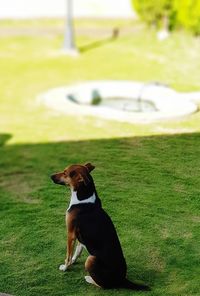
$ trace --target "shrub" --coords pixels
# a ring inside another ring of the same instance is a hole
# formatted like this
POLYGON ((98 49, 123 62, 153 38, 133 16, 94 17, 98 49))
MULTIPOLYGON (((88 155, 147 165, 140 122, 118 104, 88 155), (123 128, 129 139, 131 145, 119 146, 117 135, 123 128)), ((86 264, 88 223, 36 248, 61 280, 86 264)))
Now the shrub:
POLYGON ((199 35, 200 33, 200 0, 132 0, 133 6, 143 20, 149 25, 154 25, 158 28, 164 26, 171 30, 173 29, 182 27, 193 32, 194 34, 199 35))
POLYGON ((173 7, 174 12, 175 16, 175 27, 183 27, 188 30, 192 31, 194 34, 199 35, 200 33, 200 1, 198 0, 174 0, 173 7))
POLYGON ((172 10, 172 0, 132 0, 132 2, 133 6, 140 16, 148 25, 154 25, 158 28, 162 26, 166 18, 170 19, 169 18, 170 14, 172 10))

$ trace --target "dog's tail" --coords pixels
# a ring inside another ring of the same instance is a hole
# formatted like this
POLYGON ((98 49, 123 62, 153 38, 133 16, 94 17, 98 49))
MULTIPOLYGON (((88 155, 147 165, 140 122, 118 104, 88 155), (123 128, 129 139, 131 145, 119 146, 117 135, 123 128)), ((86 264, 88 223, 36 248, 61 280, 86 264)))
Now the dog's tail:
POLYGON ((145 291, 149 291, 151 290, 150 287, 144 284, 138 283, 134 283, 130 281, 127 279, 125 279, 122 284, 122 288, 130 289, 132 290, 145 291))

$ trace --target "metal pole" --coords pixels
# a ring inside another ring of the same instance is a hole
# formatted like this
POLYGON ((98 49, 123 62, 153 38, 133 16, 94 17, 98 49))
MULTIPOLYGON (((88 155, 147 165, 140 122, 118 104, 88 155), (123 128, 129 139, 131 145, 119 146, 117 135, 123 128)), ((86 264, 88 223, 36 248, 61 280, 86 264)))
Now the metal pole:
POLYGON ((66 9, 67 7, 66 16, 66 24, 64 40, 64 51, 68 52, 69 53, 77 53, 77 50, 75 45, 74 36, 73 19, 73 8, 72 1, 74 0, 67 0, 66 3, 66 9))

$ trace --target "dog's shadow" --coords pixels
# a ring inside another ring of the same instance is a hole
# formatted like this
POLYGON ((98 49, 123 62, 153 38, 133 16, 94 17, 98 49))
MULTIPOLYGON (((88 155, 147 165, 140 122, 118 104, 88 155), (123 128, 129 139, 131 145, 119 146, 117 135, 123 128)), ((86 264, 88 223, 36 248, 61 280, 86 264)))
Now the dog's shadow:
POLYGON ((142 268, 137 266, 138 267, 129 268, 131 266, 128 266, 128 270, 127 278, 133 282, 139 284, 146 284, 150 287, 151 291, 156 284, 156 282, 157 282, 161 281, 164 275, 163 272, 159 271, 155 269, 142 268))

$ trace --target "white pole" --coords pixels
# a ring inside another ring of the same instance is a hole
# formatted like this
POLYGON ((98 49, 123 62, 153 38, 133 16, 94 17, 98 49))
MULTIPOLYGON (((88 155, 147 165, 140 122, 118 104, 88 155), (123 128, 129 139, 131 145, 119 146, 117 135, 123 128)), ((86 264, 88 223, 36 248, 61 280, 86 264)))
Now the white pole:
POLYGON ((66 3, 66 10, 67 8, 66 15, 66 25, 64 39, 64 50, 66 53, 73 54, 77 54, 77 50, 75 45, 74 36, 73 18, 73 6, 72 1, 74 0, 67 0, 66 3))

